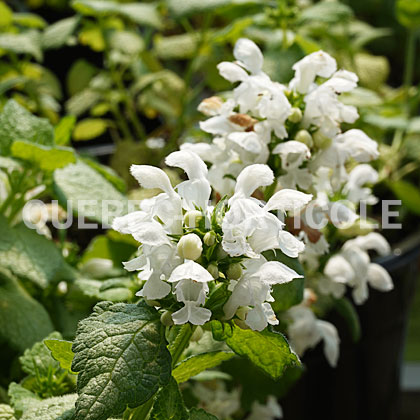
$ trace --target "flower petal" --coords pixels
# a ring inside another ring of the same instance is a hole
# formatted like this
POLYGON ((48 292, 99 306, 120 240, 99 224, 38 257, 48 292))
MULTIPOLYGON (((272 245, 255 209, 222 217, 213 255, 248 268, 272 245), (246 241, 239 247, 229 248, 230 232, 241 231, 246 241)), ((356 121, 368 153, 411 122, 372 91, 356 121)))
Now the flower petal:
POLYGON ((221 62, 216 66, 219 72, 222 77, 232 83, 240 81, 244 81, 248 76, 245 70, 236 64, 229 62, 221 62))
POLYGON ((172 153, 166 157, 165 162, 168 166, 178 167, 184 170, 188 176, 189 179, 205 178, 208 172, 207 167, 203 160, 195 153, 189 150, 180 150, 172 153))
POLYGON ((133 176, 139 183, 142 187, 148 189, 153 188, 157 188, 161 189, 169 195, 173 195, 174 191, 170 182, 169 178, 165 172, 159 168, 153 166, 145 165, 131 165, 130 171, 133 176))
POLYGON ((368 281, 371 286, 376 289, 384 292, 389 291, 393 289, 393 282, 391 277, 387 271, 381 266, 374 263, 370 263, 368 269, 368 281))
POLYGON ((257 45, 252 41, 248 39, 242 38, 236 42, 233 53, 235 58, 240 61, 247 70, 254 74, 258 73, 262 70, 263 62, 263 56, 261 51, 257 45))
POLYGON ((211 274, 203 267, 199 264, 191 260, 187 260, 186 262, 180 265, 174 269, 169 278, 167 282, 177 282, 186 279, 188 279, 203 283, 208 282, 214 280, 211 274))
POLYGON ((294 190, 290 189, 282 189, 273 195, 267 203, 264 208, 268 211, 276 210, 280 210, 284 212, 289 211, 296 211, 302 208, 312 200, 312 194, 306 194, 299 191, 294 190))
POLYGON ((274 180, 274 176, 273 172, 267 165, 261 164, 255 164, 249 166, 242 170, 242 171, 237 178, 237 181, 235 189, 235 196, 242 197, 250 197, 257 188, 261 186, 267 186, 272 184, 274 180))
POLYGON ((271 285, 287 283, 295 279, 299 278, 303 278, 303 276, 298 274, 292 269, 284 264, 277 261, 271 261, 264 263, 261 267, 254 275, 259 277, 260 281, 271 285))

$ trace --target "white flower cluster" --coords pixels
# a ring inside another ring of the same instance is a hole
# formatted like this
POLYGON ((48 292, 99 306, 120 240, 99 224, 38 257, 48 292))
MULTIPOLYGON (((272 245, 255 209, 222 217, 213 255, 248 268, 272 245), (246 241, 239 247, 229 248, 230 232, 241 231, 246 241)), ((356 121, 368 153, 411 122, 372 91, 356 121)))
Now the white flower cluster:
MULTIPOLYGON (((189 179, 173 188, 164 170, 146 165, 132 165, 132 173, 143 188, 159 188, 163 193, 142 201, 140 210, 115 220, 113 226, 117 231, 130 234, 141 243, 138 257, 124 264, 127 270, 139 272, 138 277, 143 283, 139 295, 168 312, 173 323, 202 325, 211 319, 229 320, 235 318, 238 325, 260 331, 279 322, 271 306, 273 286, 304 277, 280 261, 269 261, 267 251, 273 251, 301 261, 305 269, 306 295, 326 294, 338 298, 343 296, 347 285, 352 287, 355 302, 361 304, 368 296, 368 284, 380 290, 391 290, 392 281, 387 272, 378 265, 371 262, 367 251, 373 249, 382 254, 389 252, 389 245, 377 232, 349 240, 330 257, 330 242, 343 243, 340 229, 353 225, 359 217, 357 211, 361 199, 372 205, 376 200, 368 185, 376 182, 379 174, 367 163, 378 157, 377 143, 359 129, 341 130, 341 123, 352 123, 359 117, 356 108, 341 103, 339 95, 356 87, 357 75, 338 69, 334 59, 321 51, 309 55, 294 65, 295 76, 287 86, 273 81, 263 70, 263 54, 252 41, 240 38, 234 49, 235 62, 220 62, 218 69, 224 78, 237 85, 227 98, 211 97, 201 102, 199 109, 210 118, 200 124, 201 128, 214 136, 211 143, 187 143, 166 158, 166 165, 183 169, 189 179), (212 198, 225 196, 216 205, 212 205, 212 198)), ((324 339, 326 358, 333 365, 337 363, 339 339, 335 326, 325 321, 317 320, 310 306, 316 299, 305 299, 301 304, 288 310, 284 315, 294 348, 300 354, 324 339)))
MULTIPOLYGON (((274 195, 289 190, 309 194, 314 197, 301 212, 294 212, 285 220, 289 231, 295 234, 296 238, 282 230, 288 248, 279 247, 287 256, 298 256, 305 267, 305 278, 316 293, 332 295, 337 299, 343 296, 347 285, 353 288, 353 298, 358 305, 368 298, 368 284, 384 292, 393 288, 392 279, 380 265, 371 263, 367 250, 372 249, 383 255, 389 251, 389 245, 381 235, 374 233, 346 241, 338 254, 332 256, 321 273, 321 258, 331 252, 329 243, 336 231, 354 225, 359 218, 357 210, 361 200, 374 205, 377 200, 368 186, 378 181, 378 172, 368 163, 379 156, 377 143, 359 129, 341 130, 341 123, 353 124, 358 118, 357 109, 340 101, 340 95, 356 88, 358 79, 354 73, 337 69, 336 61, 325 52, 319 51, 308 55, 293 66, 295 76, 287 86, 271 80, 263 70, 263 56, 256 44, 247 39, 239 39, 234 48, 235 62, 222 62, 218 67, 221 76, 238 86, 225 95, 225 99, 216 96, 203 100, 198 109, 210 118, 200 124, 201 129, 213 135, 212 143, 185 143, 180 149, 195 152, 211 165, 208 178, 214 188, 220 195, 231 194, 240 182, 240 172, 244 173, 251 164, 268 164, 275 174, 274 195), (297 238, 305 243, 305 249, 297 242, 297 238)), ((288 315, 294 324, 290 329, 295 337, 299 336, 298 329, 302 328, 301 336, 305 338, 305 330, 311 330, 311 338, 305 345, 299 344, 296 349, 300 354, 323 338, 330 344, 325 354, 332 365, 336 363, 338 352, 338 334, 331 324, 316 320, 308 305, 291 309, 288 315)), ((252 255, 238 240, 228 250, 252 255)), ((227 313, 232 314, 240 304, 233 295, 227 305, 227 313)), ((257 228, 250 237, 263 236, 257 228)), ((270 194, 265 209, 270 210, 270 194)), ((249 273, 256 260, 250 260, 249 273)))
POLYGON ((184 150, 172 153, 166 159, 166 165, 182 168, 189 178, 173 188, 168 177, 162 169, 145 165, 133 165, 131 172, 143 188, 160 188, 162 193, 150 199, 142 200, 140 210, 114 220, 113 228, 120 232, 130 234, 141 243, 139 256, 124 264, 128 271, 139 271, 139 279, 145 282, 139 294, 149 300, 161 300, 172 294, 178 303, 170 307, 181 307, 171 314, 174 324, 192 323, 199 326, 210 320, 212 312, 207 304, 213 290, 224 285, 232 293, 224 306, 224 319, 230 319, 238 313, 245 324, 255 330, 262 330, 269 324, 279 324, 269 302, 274 301, 270 293, 273 285, 289 282, 302 276, 284 264, 277 261, 268 261, 261 253, 270 250, 279 250, 292 257, 297 257, 304 247, 303 243, 283 229, 284 223, 269 211, 300 211, 313 197, 298 191, 284 189, 274 194, 266 204, 251 196, 258 187, 271 185, 274 180, 273 172, 268 166, 259 164, 249 166, 239 174, 234 193, 227 203, 223 201, 216 207, 209 205, 211 189, 206 166, 200 157, 193 152, 184 150))

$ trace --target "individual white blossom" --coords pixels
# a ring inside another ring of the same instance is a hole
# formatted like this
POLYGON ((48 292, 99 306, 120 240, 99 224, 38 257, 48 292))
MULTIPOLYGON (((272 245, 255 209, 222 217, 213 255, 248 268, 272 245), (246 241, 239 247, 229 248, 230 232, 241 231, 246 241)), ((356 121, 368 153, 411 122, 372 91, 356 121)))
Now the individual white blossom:
POLYGON ((340 341, 337 330, 333 324, 323 320, 317 319, 310 307, 308 301, 312 292, 309 290, 305 290, 306 299, 299 305, 292 307, 286 312, 285 316, 290 322, 288 326, 287 331, 291 346, 299 355, 303 355, 307 349, 313 348, 321 341, 323 341, 325 357, 333 368, 337 365, 339 354, 339 345, 340 341))
POLYGON ((391 277, 383 267, 370 261, 368 250, 374 250, 380 255, 386 255, 391 251, 388 242, 379 234, 374 231, 364 236, 359 236, 354 239, 346 241, 339 254, 335 255, 329 259, 324 269, 324 273, 330 280, 338 283, 345 284, 353 288, 353 299, 358 304, 365 302, 368 297, 368 285, 380 291, 388 291, 393 289, 393 283, 391 277))
POLYGON ((260 402, 256 401, 253 402, 250 415, 245 420, 273 420, 283 418, 283 413, 282 409, 277 400, 273 395, 268 395, 266 404, 261 404, 260 402))

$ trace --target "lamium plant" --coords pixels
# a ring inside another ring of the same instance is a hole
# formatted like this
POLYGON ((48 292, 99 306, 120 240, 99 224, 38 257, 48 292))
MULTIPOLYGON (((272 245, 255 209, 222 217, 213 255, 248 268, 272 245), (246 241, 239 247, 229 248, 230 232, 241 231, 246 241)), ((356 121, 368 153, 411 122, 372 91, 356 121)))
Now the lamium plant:
POLYGON ((335 326, 325 319, 332 308, 339 306, 357 335, 355 309, 345 294, 348 286, 357 305, 368 299, 368 286, 384 291, 392 289, 392 279, 383 268, 370 260, 368 251, 373 250, 383 255, 389 252, 389 245, 369 221, 359 217, 358 210, 377 202, 370 189, 379 176, 369 162, 379 157, 377 143, 360 130, 350 127, 358 118, 357 109, 342 102, 339 96, 357 87, 357 75, 337 68, 336 61, 322 50, 309 55, 292 66, 296 74, 287 86, 274 81, 263 71, 263 56, 257 45, 248 39, 238 39, 234 49, 235 62, 221 62, 218 67, 220 74, 236 86, 232 91, 203 100, 198 109, 210 118, 200 123, 201 129, 210 135, 209 143, 183 143, 181 150, 170 153, 164 161, 168 167, 180 169, 186 174, 185 180, 173 186, 165 170, 149 165, 132 165, 131 173, 143 189, 160 190, 156 196, 142 200, 136 211, 115 218, 111 227, 121 235, 131 235, 138 245, 137 252, 124 264, 138 290, 131 303, 102 301, 95 306, 91 315, 80 322, 74 343, 52 338, 46 343, 53 356, 70 375, 77 375, 77 395, 63 402, 60 419, 89 420, 123 419, 127 420, 162 419, 221 420, 230 418, 273 419, 282 415, 275 397, 254 403, 250 414, 237 403, 241 390, 222 384, 227 375, 213 368, 234 357, 245 358, 275 381, 302 367, 300 356, 323 340, 325 356, 332 367, 337 365, 340 338, 335 326), (207 391, 203 378, 212 379, 212 391, 207 391), (186 383, 191 377, 195 381, 191 391, 186 383), (232 404, 217 403, 231 397, 232 404))

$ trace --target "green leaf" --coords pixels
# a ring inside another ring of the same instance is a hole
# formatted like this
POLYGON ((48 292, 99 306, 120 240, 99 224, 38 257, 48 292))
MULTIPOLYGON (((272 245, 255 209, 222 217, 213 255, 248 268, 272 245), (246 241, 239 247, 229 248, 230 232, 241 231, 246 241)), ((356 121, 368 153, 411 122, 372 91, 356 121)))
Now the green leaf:
POLYGON ((197 51, 198 43, 200 39, 200 35, 196 33, 190 34, 188 33, 163 37, 159 35, 154 38, 154 50, 158 58, 165 60, 183 60, 191 58, 197 51))
POLYGON ((77 397, 76 393, 62 396, 49 398, 32 404, 29 407, 23 414, 20 420, 71 420, 74 409, 74 405, 77 397))
POLYGON ((54 173, 54 188, 59 199, 65 206, 69 203, 74 211, 78 214, 84 216, 101 223, 111 224, 113 218, 127 213, 127 208, 128 202, 125 196, 123 195, 110 183, 100 174, 92 168, 79 160, 76 164, 71 164, 61 169, 57 169, 54 173), (109 212, 106 211, 108 207, 109 212))
MULTIPOLYGON (((43 341, 35 343, 31 348, 26 349, 23 355, 19 359, 23 371, 30 375, 44 377, 48 376, 50 368, 54 371, 58 371, 60 369, 59 365, 51 356, 50 352, 46 346, 45 346, 43 341)), ((61 334, 57 332, 53 332, 45 339, 60 339, 62 338, 61 334)))
POLYGON ((26 141, 18 140, 13 142, 11 149, 11 154, 12 156, 32 163, 37 166, 42 170, 48 172, 65 166, 76 161, 76 157, 73 149, 58 146, 54 147, 39 145, 26 141))
POLYGON ((72 0, 72 7, 80 13, 89 16, 100 16, 118 14, 139 24, 160 28, 162 24, 161 19, 157 10, 157 5, 154 3, 133 3, 123 4, 112 1, 92 0, 72 0))
POLYGON ((334 303, 335 308, 340 315, 346 320, 351 336, 354 342, 359 341, 361 336, 361 331, 360 320, 356 310, 353 304, 350 300, 345 297, 341 298, 342 299, 337 299, 334 303))
POLYGON ((204 1, 200 0, 166 0, 166 3, 169 9, 171 16, 179 17, 183 17, 188 15, 208 13, 209 12, 226 7, 239 6, 244 6, 244 7, 260 3, 260 0, 208 0, 204 1))
POLYGON ((123 261, 128 261, 138 248, 135 244, 128 243, 121 240, 119 241, 113 239, 106 235, 98 235, 90 242, 81 259, 81 263, 85 263, 93 258, 98 258, 109 259, 113 261, 115 267, 121 267, 123 261))
POLYGON ((69 99, 66 103, 66 109, 69 114, 78 116, 82 114, 86 111, 93 107, 96 103, 100 101, 102 96, 100 92, 88 88, 78 92, 69 99))
POLYGON ((178 385, 174 378, 171 378, 168 384, 159 391, 156 397, 150 416, 150 420, 188 420, 189 416, 178 387, 178 385))
POLYGON ((189 358, 177 365, 173 371, 173 376, 178 383, 181 383, 186 381, 192 377, 207 369, 213 368, 217 366, 224 361, 228 360, 234 356, 234 353, 230 353, 222 351, 215 351, 217 352, 212 352, 200 354, 189 358))
POLYGON ((6 104, 0 116, 0 155, 8 155, 12 143, 16 140, 23 140, 43 145, 50 146, 54 145, 54 132, 52 127, 48 120, 34 116, 14 100, 9 100, 6 104))
POLYGON ((365 122, 372 125, 385 130, 394 130, 399 129, 404 130, 408 127, 409 123, 405 117, 399 116, 392 117, 388 116, 384 116, 377 114, 367 114, 364 118, 365 122))
POLYGON ((412 29, 416 29, 420 27, 420 0, 397 0, 396 5, 396 15, 398 20, 400 24, 408 28, 412 29))
POLYGON ((298 357, 292 352, 286 339, 282 334, 265 330, 260 332, 251 330, 244 330, 234 324, 229 324, 218 321, 212 321, 211 325, 214 338, 220 341, 224 340, 229 347, 237 354, 249 358, 254 364, 260 368, 274 379, 280 378, 288 367, 292 366, 301 365, 298 357))
POLYGON ((95 66, 94 66, 87 61, 83 59, 77 59, 72 65, 67 75, 66 85, 70 96, 72 96, 88 87, 90 81, 95 75, 98 71, 95 66))
POLYGON ((92 315, 79 323, 78 331, 73 347, 75 355, 72 365, 72 371, 79 372, 77 384, 79 398, 76 404, 75 420, 104 420, 114 414, 119 414, 127 407, 136 407, 148 401, 160 387, 164 386, 170 381, 171 367, 171 356, 166 347, 165 336, 159 313, 142 301, 137 305, 131 304, 103 302, 96 305, 92 315))
POLYGON ((213 415, 208 413, 204 410, 202 409, 192 408, 189 413, 190 415, 190 420, 219 420, 213 415))
POLYGON ((19 284, 17 279, 4 271, 0 271, 0 337, 7 342, 12 347, 20 351, 22 351, 31 346, 36 342, 41 340, 53 331, 53 325, 47 312, 42 305, 30 296, 19 284))
POLYGON ((56 145, 64 146, 69 144, 71 139, 71 135, 77 119, 73 116, 66 116, 61 118, 57 125, 55 126, 54 131, 54 141, 56 145))
POLYGON ((105 300, 116 302, 121 302, 129 300, 133 298, 133 292, 129 288, 132 284, 130 279, 126 277, 118 279, 110 279, 105 281, 83 278, 77 279, 73 284, 86 296, 92 298, 96 301, 105 300), (119 281, 115 284, 110 284, 109 280, 119 281))
POLYGON ((0 404, 0 420, 16 420, 15 415, 13 408, 6 404, 0 404))
POLYGON ((51 339, 49 338, 43 341, 47 347, 51 352, 51 356, 60 364, 61 368, 66 370, 72 373, 71 369, 71 365, 74 357, 74 352, 73 354, 72 347, 73 343, 71 342, 59 339, 51 339))
POLYGON ((99 173, 116 188, 119 192, 126 193, 127 187, 124 180, 110 167, 103 165, 89 157, 85 157, 80 159, 99 173))
POLYGON ((5 3, 1 2, 0 5, 0 27, 4 26, 8 26, 12 21, 13 12, 12 11, 5 3))
POLYGON ((55 22, 47 27, 42 36, 42 45, 44 49, 56 49, 66 45, 69 40, 75 31, 79 21, 79 17, 69 17, 55 22))
POLYGON ((36 28, 39 29, 43 29, 46 25, 47 27, 47 22, 41 17, 35 14, 31 13, 14 13, 13 16, 13 22, 18 25, 26 27, 36 28))
POLYGON ((27 54, 31 55, 38 61, 42 61, 43 57, 41 46, 41 35, 39 31, 35 30, 31 30, 26 32, 17 34, 8 33, 4 33, 0 34, 0 48, 13 53, 18 54, 27 54))
POLYGON ((419 188, 407 181, 401 180, 397 181, 390 181, 388 184, 391 189, 398 199, 402 200, 402 205, 406 207, 409 211, 415 214, 420 215, 420 193, 419 188))
POLYGON ((300 13, 299 20, 301 24, 306 23, 304 22, 317 24, 321 23, 330 24, 348 21, 353 17, 353 12, 351 8, 343 3, 326 1, 322 1, 305 9, 300 13))
POLYGON ((16 413, 19 417, 23 412, 26 412, 30 407, 38 404, 41 400, 37 395, 20 385, 14 382, 9 384, 8 393, 10 400, 11 405, 14 409, 16 413))
POLYGON ((75 127, 73 134, 73 139, 77 141, 88 140, 98 137, 103 134, 106 130, 108 126, 107 122, 105 120, 97 118, 88 118, 78 122, 75 127))
POLYGON ((35 231, 28 228, 22 223, 12 228, 8 226, 7 221, 0 214, 0 236, 2 240, 0 243, 0 265, 10 270, 17 276, 30 280, 41 288, 45 289, 49 284, 65 280, 70 280, 74 278, 73 271, 65 261, 61 253, 54 243, 35 231))

